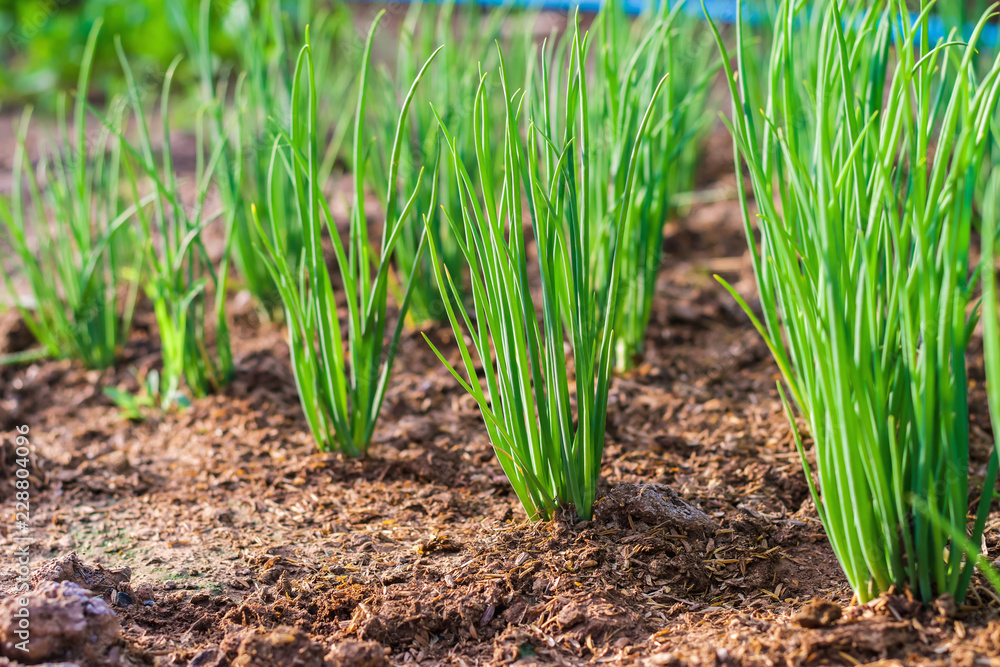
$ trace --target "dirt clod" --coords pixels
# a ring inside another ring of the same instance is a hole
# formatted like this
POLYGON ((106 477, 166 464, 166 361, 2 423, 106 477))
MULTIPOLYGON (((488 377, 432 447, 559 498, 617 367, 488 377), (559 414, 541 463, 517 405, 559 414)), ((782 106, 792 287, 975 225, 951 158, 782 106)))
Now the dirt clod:
POLYGON ((388 649, 375 642, 364 642, 348 641, 333 645, 325 658, 328 667, 387 667, 390 663, 387 657, 388 649))
POLYGON ((129 473, 132 469, 131 463, 125 453, 117 450, 108 453, 97 460, 110 471, 118 475, 123 475, 129 473))
POLYGON ((0 316, 0 354, 12 354, 28 350, 36 341, 33 334, 17 311, 10 309, 0 316))
POLYGON ((135 600, 140 604, 150 605, 155 603, 155 596, 152 587, 148 584, 144 584, 135 588, 133 592, 135 600))
POLYGON ((813 599, 804 605, 800 611, 793 618, 793 622, 804 628, 816 628, 829 626, 841 618, 842 612, 840 606, 827 600, 817 599, 813 599))
POLYGON ((815 651, 830 649, 841 651, 850 649, 872 657, 883 655, 892 648, 913 644, 918 634, 910 622, 876 622, 864 625, 856 624, 843 624, 828 628, 811 630, 809 635, 802 641, 803 653, 807 655, 815 651))
POLYGON ((932 606, 939 616, 946 618, 954 618, 958 611, 958 606, 954 597, 950 594, 946 593, 935 600, 932 606))
POLYGON ((103 599, 93 596, 81 587, 70 581, 55 582, 43 581, 33 590, 21 596, 10 596, 0 601, 0 648, 5 656, 31 664, 46 661, 73 661, 85 666, 101 667, 119 664, 119 643, 121 635, 121 626, 115 614, 103 599), (21 634, 25 608, 27 612, 29 640, 23 646, 28 650, 22 651, 18 644, 26 639, 21 634), (21 597, 28 598, 26 607, 20 604, 21 597))
POLYGON ((556 617, 556 623, 560 629, 565 629, 573 627, 587 620, 586 612, 583 606, 575 602, 565 605, 559 612, 556 617))
POLYGON ((41 582, 71 582, 97 595, 110 595, 110 591, 130 591, 129 585, 131 578, 131 569, 127 567, 112 569, 106 569, 99 565, 90 566, 82 562, 74 551, 65 556, 51 560, 41 565, 32 575, 32 581, 36 586, 41 582))
POLYGON ((238 649, 236 658, 232 663, 233 667, 324 667, 324 648, 300 629, 286 626, 280 626, 267 634, 250 634, 243 639, 238 649))

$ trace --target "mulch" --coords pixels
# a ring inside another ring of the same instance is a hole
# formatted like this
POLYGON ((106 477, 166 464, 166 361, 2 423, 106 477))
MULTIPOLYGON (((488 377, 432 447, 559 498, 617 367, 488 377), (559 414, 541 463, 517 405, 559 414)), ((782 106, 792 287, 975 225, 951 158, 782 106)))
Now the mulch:
MULTIPOLYGON (((666 250, 644 358, 636 370, 613 381, 604 465, 594 521, 584 522, 565 511, 550 522, 528 522, 496 461, 476 406, 432 355, 418 331, 407 331, 371 452, 362 461, 316 452, 299 406, 281 327, 241 311, 234 314, 235 381, 222 393, 196 402, 188 409, 129 423, 100 391, 103 385, 138 390, 136 376, 159 360, 148 314, 143 314, 122 365, 99 373, 58 361, 0 369, 0 425, 6 433, 0 455, 0 476, 8 480, 15 464, 7 446, 16 425, 28 424, 34 446, 32 516, 35 564, 74 552, 87 567, 130 568, 132 592, 113 606, 123 626, 123 665, 281 664, 291 646, 300 664, 378 664, 386 653, 394 664, 644 664, 649 665, 1000 664, 1000 601, 978 578, 964 608, 923 608, 901 593, 856 607, 816 515, 775 387, 777 368, 743 315, 711 275, 721 273, 746 295, 754 291, 738 207, 725 201, 697 206, 667 228, 666 250)), ((992 437, 981 380, 972 387, 972 474, 982 476, 992 437)), ((431 326, 424 331, 448 356, 457 354, 450 330, 431 326)), ((993 512, 986 540, 992 556, 1000 555, 1000 514, 993 512)), ((706 187, 731 188, 734 178, 725 172, 711 175, 706 187)), ((0 591, 11 594, 14 567, 0 568, 0 591)), ((0 524, 2 548, 11 552, 12 525, 0 524)), ((11 504, 11 485, 1 483, 0 498, 11 504)))

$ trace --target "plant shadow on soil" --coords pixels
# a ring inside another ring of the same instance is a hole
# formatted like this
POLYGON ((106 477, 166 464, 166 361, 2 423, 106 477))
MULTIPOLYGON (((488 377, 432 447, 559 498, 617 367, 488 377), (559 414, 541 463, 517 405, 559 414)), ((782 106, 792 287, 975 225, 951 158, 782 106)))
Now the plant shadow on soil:
MULTIPOLYGON (((386 653, 394 663, 447 664, 760 664, 936 664, 949 654, 961 664, 1000 659, 999 603, 978 579, 965 609, 922 609, 903 596, 886 596, 865 607, 849 607, 851 595, 818 522, 775 388, 777 372, 763 344, 710 274, 722 273, 748 295, 754 291, 737 204, 733 201, 699 205, 667 228, 666 252, 644 356, 636 370, 613 382, 600 500, 592 523, 565 513, 550 523, 528 523, 490 449, 477 409, 414 331, 405 336, 371 454, 362 462, 316 452, 301 414, 280 327, 237 315, 233 333, 238 370, 231 387, 186 409, 135 423, 123 421, 100 389, 110 383, 137 389, 131 369, 153 367, 159 355, 144 314, 119 370, 89 373, 65 361, 2 369, 0 495, 12 505, 13 428, 27 423, 35 449, 32 471, 34 564, 60 557, 60 579, 76 581, 112 606, 123 628, 113 647, 96 657, 71 646, 59 657, 91 664, 180 665, 384 664, 386 653), (809 619, 807 602, 820 597, 846 607, 841 618, 809 619), (107 585, 106 577, 126 567, 128 574, 107 585)), ((972 391, 973 474, 981 475, 992 438, 981 381, 972 391)), ((733 186, 731 167, 705 178, 707 188, 733 186)), ((428 335, 454 356, 450 330, 429 328, 428 335)), ((4 567, 0 583, 5 598, 14 593, 15 567, 4 567)), ((726 134, 713 137, 711 155, 732 156, 726 134)), ((999 554, 996 511, 986 533, 991 555, 999 554)), ((6 551, 13 552, 13 527, 0 525, 6 551)))

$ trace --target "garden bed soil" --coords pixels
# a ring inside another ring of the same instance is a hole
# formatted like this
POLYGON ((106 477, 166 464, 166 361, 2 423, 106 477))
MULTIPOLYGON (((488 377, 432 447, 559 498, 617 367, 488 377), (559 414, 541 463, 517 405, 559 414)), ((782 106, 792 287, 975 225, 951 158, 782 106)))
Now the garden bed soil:
MULTIPOLYGON (((33 446, 30 537, 38 617, 66 612, 68 620, 36 625, 32 642, 47 641, 45 660, 128 665, 251 665, 508 664, 779 665, 858 664, 1000 664, 1000 602, 977 577, 965 607, 944 602, 926 610, 902 593, 851 607, 851 594, 816 515, 775 387, 778 374, 765 346, 711 274, 721 273, 747 295, 755 291, 737 204, 724 201, 698 205, 670 226, 645 357, 636 370, 613 381, 603 472, 594 521, 583 522, 567 511, 545 524, 528 522, 492 453, 476 406, 435 358, 416 330, 406 333, 372 450, 362 461, 316 452, 298 403, 282 331, 234 302, 235 380, 223 393, 141 423, 125 421, 100 389, 108 384, 136 390, 135 375, 159 362, 150 316, 142 315, 120 369, 97 373, 62 360, 2 369, 0 485, 5 521, 0 524, 0 639, 7 637, 16 583, 13 429, 27 424, 33 446), (115 613, 121 628, 108 627, 104 604, 115 613)), ((981 477, 992 438, 980 371, 972 372, 972 473, 981 477)), ((733 188, 728 137, 714 136, 702 188, 733 188)), ((458 355, 449 329, 432 326, 425 331, 448 355, 458 355)), ((995 558, 1000 515, 993 512, 985 540, 995 558)), ((18 653, 8 642, 0 650, 16 661, 18 653)))

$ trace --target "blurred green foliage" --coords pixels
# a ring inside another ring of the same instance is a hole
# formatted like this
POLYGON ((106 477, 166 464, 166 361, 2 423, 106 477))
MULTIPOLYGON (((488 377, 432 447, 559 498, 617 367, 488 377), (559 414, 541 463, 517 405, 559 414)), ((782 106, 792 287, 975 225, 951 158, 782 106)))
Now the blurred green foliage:
POLYGON ((937 12, 948 27, 960 27, 966 31, 971 24, 975 24, 989 8, 993 5, 995 0, 967 0, 963 2, 957 2, 953 0, 946 0, 942 2, 938 1, 937 12))
MULTIPOLYGON (((52 93, 72 89, 77 75, 88 33, 97 19, 103 18, 104 26, 94 59, 93 88, 97 94, 119 92, 123 89, 120 66, 115 53, 113 37, 118 34, 137 71, 154 78, 166 70, 171 60, 185 49, 170 2, 160 0, 0 0, 0 102, 33 102, 45 108, 52 105, 55 97, 52 93)), ((212 39, 213 49, 221 58, 230 58, 234 51, 232 40, 223 29, 227 17, 241 4, 241 0, 219 0, 212 5, 219 34, 212 39)), ((197 0, 183 0, 194 11, 197 0)))
MULTIPOLYGON (((123 92, 124 86, 113 44, 114 35, 120 35, 123 45, 140 77, 150 78, 150 87, 155 87, 172 59, 185 50, 173 3, 169 0, 0 0, 0 104, 32 102, 44 109, 53 109, 57 92, 71 90, 78 73, 87 36, 95 21, 103 17, 104 27, 94 60, 92 88, 95 95, 123 92)), ((212 0, 212 52, 224 63, 238 64, 242 29, 253 14, 254 0, 212 0)), ((941 0, 936 11, 948 25, 960 25, 976 20, 993 0, 941 0)), ((302 27, 319 5, 330 5, 330 0, 283 0, 280 5, 288 26, 302 27)), ((176 86, 191 83, 194 75, 181 68, 176 86)), ((191 13, 196 11, 199 0, 179 0, 191 13)), ((918 8, 920 2, 913 0, 911 4, 918 8)))

